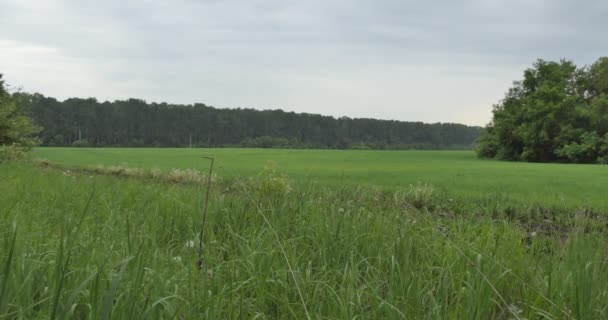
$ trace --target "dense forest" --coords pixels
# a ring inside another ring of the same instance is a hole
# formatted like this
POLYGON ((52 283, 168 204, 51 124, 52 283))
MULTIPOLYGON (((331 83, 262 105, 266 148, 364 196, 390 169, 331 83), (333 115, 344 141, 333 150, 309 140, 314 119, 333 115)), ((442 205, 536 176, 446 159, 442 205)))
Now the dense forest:
POLYGON ((482 157, 539 162, 604 163, 608 163, 608 56, 600 59, 592 65, 579 68, 571 61, 564 60, 557 62, 538 60, 533 67, 524 71, 524 80, 515 82, 502 101, 493 109, 493 119, 481 135, 477 149, 478 155, 482 157))
POLYGON ((225 147, 229 146, 258 147, 366 149, 471 149, 482 128, 459 124, 443 123, 427 124, 419 122, 407 122, 367 119, 337 118, 313 114, 286 112, 281 110, 219 109, 202 104, 180 105, 161 103, 150 103, 137 99, 100 102, 92 98, 87 99, 73 98, 62 101, 39 94, 14 93, 13 97, 25 114, 32 118, 36 124, 44 129, 38 134, 43 146, 88 146, 169 147, 225 147))

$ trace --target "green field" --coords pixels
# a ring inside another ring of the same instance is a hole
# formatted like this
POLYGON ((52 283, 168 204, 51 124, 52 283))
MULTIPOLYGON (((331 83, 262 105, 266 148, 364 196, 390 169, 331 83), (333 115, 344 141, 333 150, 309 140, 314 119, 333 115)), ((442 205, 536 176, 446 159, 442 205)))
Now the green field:
POLYGON ((605 166, 528 164, 477 160, 471 152, 431 151, 363 151, 194 149, 74 149, 38 148, 33 156, 50 160, 0 163, 0 319, 486 319, 608 319, 608 213, 605 196, 605 166), (202 184, 169 179, 173 168, 208 168, 200 156, 215 156, 219 178, 214 180, 204 234, 203 269, 197 269, 199 241, 206 187, 202 184), (123 171, 83 169, 98 164, 160 169, 164 171, 123 171), (278 163, 278 168, 264 167, 268 160, 278 163))
POLYGON ((391 151, 240 149, 195 149, 105 148, 101 149, 85 148, 37 148, 34 153, 35 157, 45 158, 53 162, 70 166, 105 165, 123 165, 131 167, 170 169, 175 168, 196 168, 204 172, 208 167, 208 161, 200 158, 207 155, 217 159, 216 173, 225 178, 248 177, 256 175, 269 160, 275 162, 280 170, 288 174, 291 179, 298 181, 313 181, 321 185, 332 186, 373 185, 394 189, 420 183, 427 183, 448 198, 481 205, 499 202, 504 205, 523 206, 536 205, 548 207, 555 207, 608 209, 608 166, 589 165, 543 164, 480 160, 470 151, 391 151))

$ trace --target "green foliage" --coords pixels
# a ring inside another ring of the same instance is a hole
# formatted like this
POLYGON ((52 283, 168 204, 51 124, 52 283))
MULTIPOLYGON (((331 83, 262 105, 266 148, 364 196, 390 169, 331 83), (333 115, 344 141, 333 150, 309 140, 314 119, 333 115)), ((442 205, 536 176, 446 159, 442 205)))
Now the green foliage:
POLYGON ((419 183, 416 185, 411 185, 408 189, 401 191, 395 192, 395 200, 403 203, 403 205, 410 206, 417 209, 427 208, 432 210, 437 200, 435 196, 435 190, 431 185, 419 183))
POLYGON ((269 136, 260 136, 262 137, 251 138, 247 138, 241 142, 241 146, 249 148, 286 148, 290 146, 297 146, 297 143, 291 143, 288 139, 284 138, 277 138, 269 136))
POLYGON ((470 149, 481 128, 449 123, 435 123, 407 122, 366 119, 337 118, 312 114, 286 112, 281 110, 219 109, 202 104, 180 105, 149 103, 136 99, 100 102, 94 99, 83 99, 73 98, 61 101, 39 94, 17 93, 14 97, 26 114, 45 128, 39 135, 44 146, 72 146, 75 140, 84 139, 91 146, 148 147, 222 147, 239 146, 257 148, 348 149, 352 148, 387 149, 470 149))
POLYGON ((65 144, 65 140, 63 136, 61 134, 57 134, 50 139, 48 143, 49 146, 61 146, 65 144))
POLYGON ((481 132, 480 136, 477 141, 476 152, 479 158, 491 158, 496 156, 500 148, 499 142, 496 135, 492 132, 494 127, 488 127, 481 132))
POLYGON ((558 156, 562 158, 567 159, 571 162, 576 163, 593 163, 591 162, 605 163, 608 159, 608 133, 601 137, 595 132, 585 132, 580 137, 580 142, 572 142, 559 148, 555 151, 558 156))
POLYGON ((534 162, 546 162, 603 163, 608 156, 608 150, 605 146, 605 136, 608 132, 608 57, 600 59, 590 67, 578 68, 570 61, 549 62, 541 60, 537 61, 533 67, 525 71, 523 81, 515 82, 501 103, 495 106, 493 112, 493 119, 477 142, 477 154, 484 158, 497 158, 505 160, 520 160, 534 162))
POLYGON ((288 193, 291 189, 290 185, 288 181, 288 177, 286 174, 279 172, 277 164, 275 162, 269 161, 253 180, 254 184, 255 196, 262 198, 267 198, 288 193))
POLYGON ((32 147, 38 144, 39 140, 31 136, 36 133, 41 129, 34 125, 30 119, 22 115, 15 100, 11 96, 4 87, 4 82, 2 79, 2 74, 0 74, 0 162, 19 158, 32 147))
MULTIPOLYGON (((153 183, 110 176, 67 175, 52 169, 38 169, 16 164, 0 164, 0 318, 13 319, 128 319, 307 319, 376 319, 607 319, 608 286, 606 212, 534 209, 528 204, 500 209, 465 207, 468 203, 442 198, 431 185, 420 184, 397 190, 355 186, 327 187, 323 185, 296 184, 289 193, 268 194, 268 201, 260 201, 251 193, 256 181, 247 188, 232 188, 230 184, 212 189, 204 245, 205 270, 197 271, 197 247, 204 195, 198 186, 153 183)), ((509 205, 498 194, 487 201, 496 206, 509 205)), ((262 176, 270 179, 280 173, 270 167, 262 176)))
POLYGON ((28 155, 29 148, 25 148, 16 144, 11 144, 13 145, 0 146, 0 163, 7 161, 13 161, 23 159, 28 155))
POLYGON ((81 139, 79 140, 75 140, 72 144, 73 147, 88 147, 90 146, 87 140, 85 139, 81 139))

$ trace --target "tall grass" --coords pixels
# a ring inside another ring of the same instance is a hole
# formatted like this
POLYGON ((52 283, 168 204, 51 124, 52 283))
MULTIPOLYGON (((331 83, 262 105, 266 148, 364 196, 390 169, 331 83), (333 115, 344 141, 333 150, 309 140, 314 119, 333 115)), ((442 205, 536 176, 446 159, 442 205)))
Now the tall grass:
POLYGON ((200 186, 159 183, 149 180, 118 179, 111 176, 65 175, 57 171, 12 164, 0 165, 0 319, 117 319, 121 318, 170 319, 279 318, 350 319, 608 319, 608 245, 602 213, 565 209, 556 213, 543 208, 511 207, 503 202, 475 208, 443 198, 431 185, 413 185, 397 191, 368 187, 327 188, 310 181, 292 181, 271 171, 250 180, 225 182, 212 190, 205 234, 205 267, 202 273, 197 270, 197 243, 204 191, 200 186))

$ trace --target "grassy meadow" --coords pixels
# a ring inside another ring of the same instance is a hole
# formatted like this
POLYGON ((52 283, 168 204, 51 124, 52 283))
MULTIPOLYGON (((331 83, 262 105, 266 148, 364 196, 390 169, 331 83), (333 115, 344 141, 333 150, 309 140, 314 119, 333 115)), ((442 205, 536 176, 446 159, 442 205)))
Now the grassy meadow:
POLYGON ((355 151, 220 149, 80 149, 38 148, 33 155, 64 167, 25 163, 0 163, 0 319, 443 319, 608 319, 608 215, 606 166, 588 165, 527 164, 477 160, 471 152, 433 151, 355 151), (204 235, 203 269, 197 269, 198 246, 206 187, 201 183, 170 183, 154 174, 121 177, 76 167, 121 165, 169 172, 174 168, 198 168, 203 176, 208 164, 200 156, 215 156, 217 177, 212 186, 204 235), (270 159, 277 167, 265 165, 270 159))
POLYGON ((548 164, 494 161, 477 159, 472 151, 378 151, 356 150, 292 150, 270 149, 194 149, 123 148, 37 148, 33 154, 37 157, 68 166, 117 165, 140 168, 158 168, 162 170, 177 168, 193 168, 203 171, 208 170, 209 162, 201 156, 216 157, 215 173, 224 178, 230 179, 254 176, 271 160, 293 180, 303 182, 315 182, 321 185, 336 187, 343 186, 372 185, 390 189, 397 189, 421 183, 429 184, 446 197, 469 203, 490 204, 499 203, 511 206, 524 206, 537 205, 545 207, 591 208, 608 209, 608 166, 590 165, 548 164))

